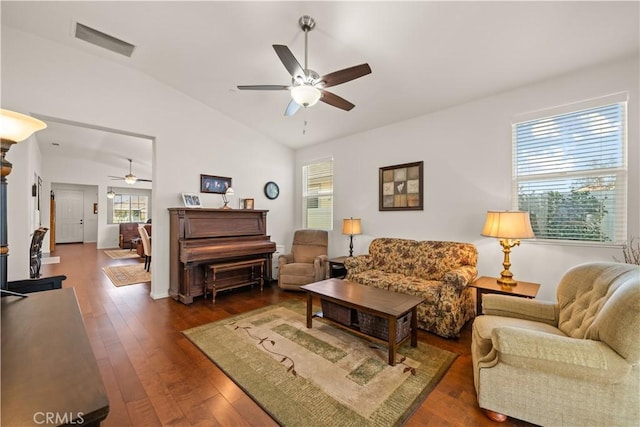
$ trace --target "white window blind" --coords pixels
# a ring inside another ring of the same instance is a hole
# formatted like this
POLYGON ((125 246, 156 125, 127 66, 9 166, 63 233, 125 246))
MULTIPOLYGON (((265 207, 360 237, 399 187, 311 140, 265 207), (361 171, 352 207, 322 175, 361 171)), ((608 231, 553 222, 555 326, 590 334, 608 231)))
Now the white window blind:
POLYGON ((332 230, 333 218, 333 159, 313 163, 303 166, 303 227, 313 229, 332 230))
POLYGON ((616 102, 596 107, 579 109, 570 112, 513 124, 513 208, 530 212, 532 226, 537 239, 621 243, 625 241, 627 213, 626 103, 616 102))

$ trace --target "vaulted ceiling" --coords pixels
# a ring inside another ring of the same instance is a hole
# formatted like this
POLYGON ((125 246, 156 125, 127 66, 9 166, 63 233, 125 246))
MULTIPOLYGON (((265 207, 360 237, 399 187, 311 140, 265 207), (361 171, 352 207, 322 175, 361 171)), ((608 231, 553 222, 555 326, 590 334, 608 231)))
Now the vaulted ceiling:
MULTIPOLYGON (((278 142, 296 148, 387 125, 601 63, 638 54, 640 49, 639 2, 557 2, 455 2, 233 2, 211 1, 187 2, 88 2, 15 2, 1 1, 2 23, 138 70, 194 98, 278 142), (271 45, 286 44, 304 66, 304 36, 297 24, 301 15, 312 15, 318 26, 308 34, 308 65, 321 75, 366 62, 372 67, 372 74, 330 89, 356 105, 349 113, 321 102, 290 117, 283 116, 290 97, 287 91, 241 92, 235 86, 254 84, 290 85, 291 79, 271 45), (73 37, 75 21, 136 45, 130 59, 73 37)), ((47 132, 58 132, 54 137, 60 140, 63 129, 72 130, 74 126, 60 125, 43 132, 39 139, 50 145, 47 132)))

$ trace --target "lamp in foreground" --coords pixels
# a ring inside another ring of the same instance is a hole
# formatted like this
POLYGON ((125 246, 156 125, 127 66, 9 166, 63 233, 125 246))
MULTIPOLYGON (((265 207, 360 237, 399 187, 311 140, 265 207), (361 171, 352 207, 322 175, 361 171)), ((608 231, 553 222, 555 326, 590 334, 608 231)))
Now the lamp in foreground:
POLYGON ((343 219, 342 234, 350 236, 349 257, 353 257, 353 236, 361 234, 361 218, 352 218, 347 219, 343 219))
POLYGON ((28 138, 35 132, 43 129, 47 126, 44 122, 29 116, 0 108, 1 173, 0 186, 0 204, 1 208, 0 239, 0 289, 7 290, 7 264, 9 251, 8 247, 7 224, 7 182, 6 177, 12 172, 12 164, 4 158, 12 145, 28 138))
POLYGON ((227 188, 226 192, 222 194, 222 198, 224 203, 224 205, 222 209, 233 209, 227 205, 229 204, 228 196, 232 196, 234 194, 234 190, 230 187, 228 188, 227 188))
POLYGON ((527 239, 535 237, 530 222, 529 212, 523 211, 488 211, 484 227, 482 233, 483 236, 492 237, 500 239, 500 244, 503 248, 504 258, 503 265, 504 269, 501 273, 501 277, 496 281, 506 288, 517 285, 517 282, 513 279, 513 275, 509 269, 511 265, 510 260, 510 256, 511 248, 520 245, 520 239, 527 239))

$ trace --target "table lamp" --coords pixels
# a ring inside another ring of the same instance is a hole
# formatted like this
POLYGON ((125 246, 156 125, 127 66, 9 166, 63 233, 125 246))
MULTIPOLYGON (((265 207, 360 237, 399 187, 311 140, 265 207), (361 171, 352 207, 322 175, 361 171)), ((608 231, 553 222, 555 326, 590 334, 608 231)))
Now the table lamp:
POLYGON ((35 132, 43 129, 47 127, 45 123, 39 120, 29 116, 0 108, 1 171, 0 190, 1 221, 0 226, 0 289, 7 290, 7 264, 9 251, 8 247, 7 224, 7 182, 6 177, 12 172, 12 164, 4 158, 13 144, 20 142, 28 138, 35 132))
POLYGON ((361 219, 357 218, 352 218, 347 219, 343 219, 342 234, 350 236, 349 257, 353 257, 353 235, 361 235, 361 219))
POLYGON ((230 187, 228 188, 227 188, 226 192, 222 194, 222 198, 224 203, 224 205, 222 209, 233 209, 227 205, 229 204, 228 196, 232 196, 234 194, 234 190, 230 187))
POLYGON ((483 236, 492 237, 500 239, 500 244, 503 248, 504 258, 503 265, 504 269, 501 273, 501 277, 496 281, 504 287, 509 288, 514 286, 518 283, 513 279, 513 275, 509 269, 511 265, 510 260, 510 256, 511 248, 520 245, 520 239, 527 239, 535 237, 530 222, 529 212, 523 211, 488 211, 484 227, 482 233, 483 236))

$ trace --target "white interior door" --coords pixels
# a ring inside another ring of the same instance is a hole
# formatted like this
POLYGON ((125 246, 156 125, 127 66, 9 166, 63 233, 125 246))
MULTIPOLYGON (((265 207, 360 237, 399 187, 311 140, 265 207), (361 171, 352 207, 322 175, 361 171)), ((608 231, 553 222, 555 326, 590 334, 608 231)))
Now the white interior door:
POLYGON ((55 194, 56 196, 56 243, 68 243, 83 242, 84 212, 83 208, 84 204, 83 200, 84 196, 82 191, 72 190, 57 190, 55 194))

